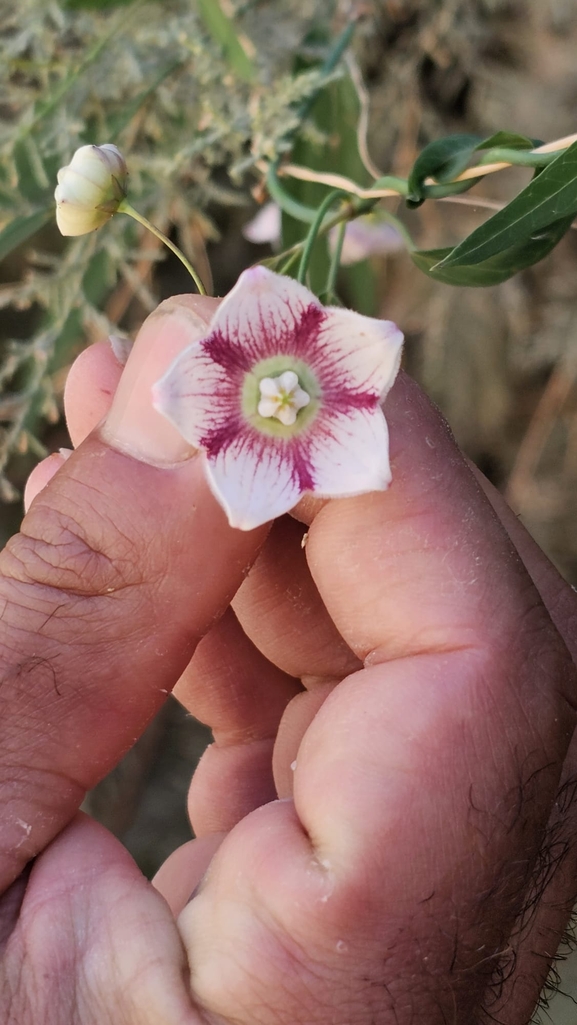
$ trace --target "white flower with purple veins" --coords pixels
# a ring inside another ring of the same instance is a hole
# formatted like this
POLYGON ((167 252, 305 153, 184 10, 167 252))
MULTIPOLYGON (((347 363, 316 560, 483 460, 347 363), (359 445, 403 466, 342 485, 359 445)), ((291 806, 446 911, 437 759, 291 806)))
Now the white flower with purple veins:
POLYGON ((258 266, 244 272, 216 312, 205 337, 182 352, 154 388, 154 406, 172 422, 188 442, 204 451, 209 485, 226 512, 231 526, 250 530, 292 509, 304 493, 337 498, 386 489, 391 479, 388 450, 388 431, 381 404, 394 381, 400 364, 403 335, 393 322, 372 319, 341 308, 324 308, 315 296, 301 284, 258 266))

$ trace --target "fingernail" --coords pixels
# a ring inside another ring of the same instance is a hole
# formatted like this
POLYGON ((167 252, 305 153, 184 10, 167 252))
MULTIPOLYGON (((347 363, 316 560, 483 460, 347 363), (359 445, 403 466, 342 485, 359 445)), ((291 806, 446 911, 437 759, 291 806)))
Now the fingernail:
POLYGON ((196 452, 169 421, 152 406, 152 386, 162 377, 178 353, 207 334, 209 324, 191 308, 169 300, 146 320, 133 345, 107 417, 101 429, 101 435, 108 444, 142 461, 156 465, 168 465, 181 462, 196 452))
POLYGON ((123 366, 125 365, 127 361, 133 346, 133 340, 130 338, 117 335, 110 335, 109 340, 113 353, 117 361, 123 366))

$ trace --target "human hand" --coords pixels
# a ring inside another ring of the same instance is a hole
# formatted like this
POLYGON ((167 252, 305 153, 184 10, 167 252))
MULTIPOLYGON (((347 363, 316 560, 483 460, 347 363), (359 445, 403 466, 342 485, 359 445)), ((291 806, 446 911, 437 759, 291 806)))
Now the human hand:
POLYGON ((498 497, 468 469, 438 415, 408 378, 400 379, 387 400, 394 477, 390 491, 322 504, 305 500, 297 512, 310 526, 305 550, 300 547, 305 528, 289 517, 249 534, 232 530, 205 486, 200 463, 150 405, 150 386, 211 314, 211 301, 179 297, 146 322, 123 376, 106 344, 82 354, 69 377, 66 408, 76 452, 67 462, 53 456, 31 479, 30 496, 58 469, 0 558, 0 635, 3 666, 0 783, 3 806, 0 851, 1 1019, 16 1025, 202 1025, 310 1025, 399 1025, 496 1020, 513 1025, 527 1023, 572 907, 575 870, 575 674, 568 648, 575 651, 575 597, 498 497), (116 839, 77 811, 83 796, 122 756, 175 685, 179 700, 214 729, 215 743, 205 755, 191 785, 189 811, 198 839, 175 852, 150 886, 116 839))

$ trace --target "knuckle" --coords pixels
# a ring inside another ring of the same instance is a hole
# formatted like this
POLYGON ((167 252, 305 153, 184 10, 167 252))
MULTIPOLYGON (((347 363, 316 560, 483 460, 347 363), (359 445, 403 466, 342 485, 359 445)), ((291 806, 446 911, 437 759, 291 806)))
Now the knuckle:
POLYGON ((99 510, 93 508, 89 528, 64 510, 43 508, 40 515, 29 514, 20 533, 9 540, 1 558, 0 565, 4 576, 25 584, 37 584, 81 597, 105 595, 130 586, 142 584, 138 540, 122 532, 115 524, 99 510))

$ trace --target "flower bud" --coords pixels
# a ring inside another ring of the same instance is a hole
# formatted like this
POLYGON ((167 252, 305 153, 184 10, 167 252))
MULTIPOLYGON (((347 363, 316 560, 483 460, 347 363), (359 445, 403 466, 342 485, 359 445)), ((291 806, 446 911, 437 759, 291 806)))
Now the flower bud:
POLYGON ((112 143, 100 146, 87 145, 78 149, 74 154, 70 164, 60 169, 57 176, 58 184, 55 192, 57 225, 64 236, 78 236, 92 231, 104 224, 117 210, 126 193, 127 167, 119 150, 112 143))

